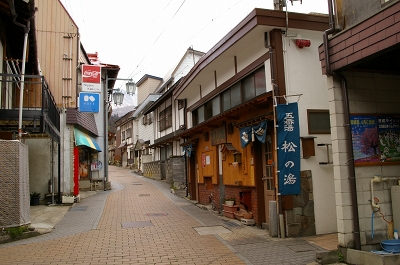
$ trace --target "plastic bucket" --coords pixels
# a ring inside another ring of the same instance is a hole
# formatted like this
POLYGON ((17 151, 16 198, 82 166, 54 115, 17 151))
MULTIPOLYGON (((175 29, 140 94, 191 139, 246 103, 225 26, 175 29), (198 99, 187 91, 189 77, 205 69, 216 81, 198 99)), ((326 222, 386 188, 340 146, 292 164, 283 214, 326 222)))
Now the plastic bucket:
POLYGON ((400 253, 400 239, 393 239, 389 240, 383 240, 381 243, 381 248, 387 252, 394 253, 400 253))

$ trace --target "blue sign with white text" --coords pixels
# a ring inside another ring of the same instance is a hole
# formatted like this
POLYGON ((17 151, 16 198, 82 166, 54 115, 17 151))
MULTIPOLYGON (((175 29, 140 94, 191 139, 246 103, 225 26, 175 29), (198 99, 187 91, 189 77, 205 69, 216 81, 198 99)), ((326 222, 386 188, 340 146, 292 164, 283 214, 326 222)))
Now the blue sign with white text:
POLYGON ((296 101, 295 103, 281 104, 276 107, 278 120, 277 123, 277 133, 278 161, 278 168, 279 172, 278 176, 279 192, 282 195, 287 195, 300 194, 300 135, 299 128, 298 105, 296 101))
POLYGON ((79 95, 79 111, 82 112, 88 112, 97 113, 99 112, 100 94, 98 93, 91 93, 81 92, 79 95))

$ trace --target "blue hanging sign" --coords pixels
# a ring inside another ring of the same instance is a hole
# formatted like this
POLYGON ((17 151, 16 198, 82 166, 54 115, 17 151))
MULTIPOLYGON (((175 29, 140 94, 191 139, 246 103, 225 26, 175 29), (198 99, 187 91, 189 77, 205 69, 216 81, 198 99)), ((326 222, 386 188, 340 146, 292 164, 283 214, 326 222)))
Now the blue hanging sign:
POLYGON ((267 121, 265 120, 256 125, 247 127, 240 128, 240 133, 241 147, 244 148, 251 142, 252 142, 257 138, 260 142, 265 143, 266 134, 267 126, 267 121))
POLYGON ((96 93, 92 93, 80 92, 79 97, 79 111, 82 112, 90 112, 97 113, 99 112, 100 94, 96 93))
POLYGON ((276 107, 277 113, 277 136, 278 158, 278 168, 279 172, 278 176, 279 192, 282 195, 287 195, 300 194, 300 133, 299 128, 298 105, 297 103, 281 104, 276 107))

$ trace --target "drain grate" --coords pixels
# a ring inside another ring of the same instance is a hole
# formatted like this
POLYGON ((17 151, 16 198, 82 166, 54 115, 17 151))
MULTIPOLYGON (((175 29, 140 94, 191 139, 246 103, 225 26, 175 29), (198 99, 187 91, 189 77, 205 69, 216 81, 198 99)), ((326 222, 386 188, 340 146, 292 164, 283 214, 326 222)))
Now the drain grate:
POLYGON ((312 246, 308 244, 300 244, 296 245, 287 245, 288 248, 296 252, 303 252, 312 251, 316 251, 317 249, 312 246))
POLYGON ((222 226, 212 226, 210 227, 194 227, 194 229, 198 234, 203 235, 219 234, 223 234, 232 233, 231 231, 227 229, 222 226))
POLYGON ((136 182, 132 183, 132 185, 143 185, 143 184, 139 182, 136 182))
POLYGON ((134 222, 125 222, 121 223, 123 229, 124 228, 137 228, 141 227, 154 226, 154 224, 150 221, 138 221, 134 222))
POLYGON ((147 213, 149 214, 145 214, 145 216, 166 216, 169 214, 165 213, 147 213))
POLYGON ((139 194, 139 198, 140 197, 150 196, 150 194, 139 194))
POLYGON ((229 228, 230 227, 234 228, 241 227, 242 227, 241 224, 236 223, 234 222, 228 221, 224 221, 222 225, 225 227, 229 228))
POLYGON ((86 211, 87 210, 87 206, 74 206, 76 207, 72 207, 70 210, 70 212, 77 211, 86 211))

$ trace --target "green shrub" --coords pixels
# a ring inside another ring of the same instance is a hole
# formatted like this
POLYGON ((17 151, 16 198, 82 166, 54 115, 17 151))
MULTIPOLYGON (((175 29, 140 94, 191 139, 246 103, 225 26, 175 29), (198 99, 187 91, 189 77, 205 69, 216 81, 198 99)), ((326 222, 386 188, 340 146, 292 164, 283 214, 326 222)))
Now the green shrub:
POLYGON ((28 231, 27 227, 23 226, 19 226, 21 227, 14 227, 8 228, 6 229, 8 234, 10 235, 10 237, 14 239, 15 238, 20 235, 21 235, 25 232, 28 231))

